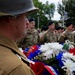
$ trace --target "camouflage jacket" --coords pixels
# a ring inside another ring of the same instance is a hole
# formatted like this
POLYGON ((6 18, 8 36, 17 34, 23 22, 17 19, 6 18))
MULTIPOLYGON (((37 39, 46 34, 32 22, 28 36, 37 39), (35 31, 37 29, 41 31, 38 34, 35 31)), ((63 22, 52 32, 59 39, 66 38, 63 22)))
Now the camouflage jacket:
POLYGON ((30 46, 38 44, 38 37, 39 39, 37 30, 33 29, 34 30, 27 31, 27 35, 23 38, 21 40, 19 43, 19 47, 22 47, 24 50, 26 47, 30 47, 30 46))
POLYGON ((66 40, 70 40, 68 41, 74 42, 74 34, 73 33, 66 30, 60 35, 59 40, 60 43, 64 43, 65 41, 66 40))
POLYGON ((41 37, 41 41, 40 39, 41 43, 42 43, 51 42, 49 43, 53 42, 57 42, 57 38, 58 40, 57 35, 56 33, 49 30, 48 29, 46 33, 43 37, 42 39, 41 37))

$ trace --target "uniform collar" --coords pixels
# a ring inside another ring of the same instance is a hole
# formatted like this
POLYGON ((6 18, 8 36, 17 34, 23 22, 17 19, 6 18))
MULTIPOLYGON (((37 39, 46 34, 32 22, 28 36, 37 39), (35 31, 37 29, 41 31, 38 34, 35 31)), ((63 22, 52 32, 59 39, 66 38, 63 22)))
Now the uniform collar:
POLYGON ((12 50, 15 51, 17 51, 15 52, 22 56, 25 57, 20 51, 15 42, 12 40, 3 35, 0 34, 0 44, 7 47, 12 50))

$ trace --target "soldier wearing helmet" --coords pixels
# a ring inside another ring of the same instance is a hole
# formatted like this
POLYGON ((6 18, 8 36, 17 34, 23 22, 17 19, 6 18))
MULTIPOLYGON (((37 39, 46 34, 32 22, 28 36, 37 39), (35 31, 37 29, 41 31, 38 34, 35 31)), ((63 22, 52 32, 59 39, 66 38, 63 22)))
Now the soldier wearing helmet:
POLYGON ((23 37, 25 37, 26 33, 26 26, 28 21, 26 15, 31 12, 37 10, 34 6, 32 0, 0 0, 0 75, 34 75, 33 71, 28 67, 26 63, 29 63, 27 59, 20 51, 17 46, 15 42, 19 39, 23 37))

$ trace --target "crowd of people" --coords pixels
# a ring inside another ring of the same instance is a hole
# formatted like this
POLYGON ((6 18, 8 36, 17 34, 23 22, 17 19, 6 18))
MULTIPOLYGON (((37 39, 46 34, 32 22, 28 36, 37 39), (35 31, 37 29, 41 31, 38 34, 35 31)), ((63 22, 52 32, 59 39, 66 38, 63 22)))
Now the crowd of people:
POLYGON ((55 26, 55 23, 53 21, 49 21, 47 25, 43 26, 39 32, 37 29, 35 29, 36 22, 35 24, 35 19, 34 18, 30 18, 29 20, 28 29, 27 27, 27 32, 26 36, 22 38, 22 39, 17 42, 18 46, 22 48, 23 50, 27 47, 29 47, 33 45, 40 45, 46 43, 50 42, 48 43, 57 42, 58 42, 62 44, 65 43, 65 40, 68 40, 74 43, 75 41, 74 37, 75 39, 75 34, 74 27, 73 23, 69 22, 68 21, 65 25, 65 27, 59 26, 55 26))

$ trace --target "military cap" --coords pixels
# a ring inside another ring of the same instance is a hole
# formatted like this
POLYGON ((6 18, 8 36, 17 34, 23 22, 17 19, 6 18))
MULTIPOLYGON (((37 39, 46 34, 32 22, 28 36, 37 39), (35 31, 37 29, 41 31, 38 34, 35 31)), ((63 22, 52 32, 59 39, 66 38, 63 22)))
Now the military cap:
POLYGON ((63 28, 61 26, 57 26, 56 29, 57 30, 59 30, 63 28))
POLYGON ((44 31, 48 30, 48 27, 47 26, 43 26, 41 30, 41 31, 45 30, 44 31))
POLYGON ((33 18, 29 18, 29 22, 34 21, 36 20, 33 18))
POLYGON ((49 21, 48 26, 52 25, 54 22, 53 21, 49 21))
POLYGON ((64 25, 67 27, 68 27, 72 24, 74 24, 72 22, 68 22, 64 25))

